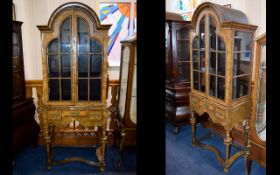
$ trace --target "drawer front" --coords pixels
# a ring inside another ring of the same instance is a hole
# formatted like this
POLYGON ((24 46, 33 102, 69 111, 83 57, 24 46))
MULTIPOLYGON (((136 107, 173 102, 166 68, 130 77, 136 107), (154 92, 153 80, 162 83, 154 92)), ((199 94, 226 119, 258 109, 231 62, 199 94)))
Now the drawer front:
POLYGON ((103 111, 90 111, 89 114, 89 118, 92 120, 97 121, 101 121, 102 119, 102 115, 103 117, 102 112, 103 111))
POLYGON ((205 102, 201 105, 205 108, 204 109, 208 111, 208 110, 213 111, 214 110, 214 106, 208 103, 205 103, 205 102))
POLYGON ((226 119, 225 118, 225 114, 226 116, 225 112, 226 114, 225 110, 218 107, 216 107, 215 114, 216 117, 222 120, 226 119))
POLYGON ((84 111, 72 110, 65 110, 67 111, 63 111, 62 114, 63 117, 68 117, 83 116, 88 116, 88 112, 83 110, 84 111))
POLYGON ((49 110, 48 113, 48 119, 51 120, 60 120, 61 118, 61 111, 59 110, 49 110))

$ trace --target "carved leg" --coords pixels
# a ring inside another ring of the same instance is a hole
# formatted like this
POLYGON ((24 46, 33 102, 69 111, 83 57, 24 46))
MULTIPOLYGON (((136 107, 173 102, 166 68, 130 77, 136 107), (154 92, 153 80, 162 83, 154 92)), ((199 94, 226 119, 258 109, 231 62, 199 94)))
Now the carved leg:
POLYGON ((118 165, 120 168, 123 158, 123 152, 124 148, 125 138, 126 134, 124 129, 121 130, 121 134, 120 149, 120 159, 118 165))
POLYGON ((224 172, 226 172, 227 174, 229 166, 230 162, 229 163, 230 154, 230 150, 232 142, 232 139, 230 135, 230 130, 226 130, 226 138, 224 139, 224 143, 226 146, 226 159, 225 161, 224 172))
POLYGON ((45 144, 46 148, 47 160, 47 169, 51 169, 51 160, 50 151, 50 147, 51 137, 49 135, 49 131, 46 131, 44 135, 45 144))
POLYGON ((50 156, 51 162, 53 160, 54 152, 55 138, 55 126, 53 125, 54 126, 50 126, 51 141, 50 146, 50 156))
POLYGON ((245 160, 245 170, 246 175, 249 175, 250 174, 251 162, 253 161, 249 160, 249 158, 251 145, 248 137, 249 129, 250 129, 249 125, 249 121, 247 118, 244 129, 245 143, 245 156, 244 154, 245 160))
POLYGON ((196 119, 194 115, 194 112, 192 111, 190 120, 192 127, 192 144, 194 147, 197 146, 196 133, 196 119))
POLYGON ((106 125, 105 125, 101 127, 100 126, 102 134, 101 143, 101 154, 100 167, 100 171, 105 171, 105 165, 106 167, 105 162, 105 149, 107 141, 106 131, 105 127, 106 129, 106 125))
POLYGON ((100 147, 101 145, 101 140, 102 136, 101 138, 102 132, 102 131, 101 127, 98 127, 97 136, 97 146, 100 147))

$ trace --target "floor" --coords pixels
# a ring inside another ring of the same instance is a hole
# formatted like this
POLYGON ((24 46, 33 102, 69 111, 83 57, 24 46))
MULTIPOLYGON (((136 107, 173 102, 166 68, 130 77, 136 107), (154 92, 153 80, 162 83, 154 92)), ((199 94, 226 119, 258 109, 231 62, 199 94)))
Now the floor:
MULTIPOLYGON (((166 175, 245 175, 245 164, 244 157, 240 157, 234 162, 229 170, 229 173, 224 173, 222 165, 218 161, 215 155, 212 151, 206 150, 199 147, 193 147, 191 140, 191 125, 182 126, 180 131, 177 135, 173 133, 173 128, 171 124, 166 124, 166 175)), ((218 136, 212 136, 208 138, 201 141, 208 144, 215 145, 220 151, 222 155, 225 155, 225 147, 223 143, 223 139, 218 136)), ((266 172, 266 170, 258 165, 254 160, 252 163, 251 175, 264 175, 266 172)), ((197 137, 200 138, 210 133, 210 129, 202 128, 199 123, 197 126, 197 137)), ((240 149, 232 146, 231 153, 232 155, 240 149)))
MULTIPOLYGON (((53 166, 51 170, 46 170, 46 156, 44 147, 41 145, 36 148, 31 146, 26 148, 16 159, 16 165, 13 171, 13 175, 89 175, 100 174, 98 168, 89 166, 89 165, 78 162, 73 162, 65 164, 53 166)), ((119 159, 119 155, 118 148, 115 146, 107 145, 106 157, 106 161, 107 165, 106 170, 102 175, 132 175, 136 174, 136 148, 132 147, 128 147, 124 154, 123 165, 119 168, 117 164, 119 159)), ((95 161, 97 160, 95 157, 95 147, 88 147, 84 148, 78 147, 57 147, 55 150, 55 155, 54 159, 57 160, 63 159, 67 157, 72 157, 76 156, 95 161)))

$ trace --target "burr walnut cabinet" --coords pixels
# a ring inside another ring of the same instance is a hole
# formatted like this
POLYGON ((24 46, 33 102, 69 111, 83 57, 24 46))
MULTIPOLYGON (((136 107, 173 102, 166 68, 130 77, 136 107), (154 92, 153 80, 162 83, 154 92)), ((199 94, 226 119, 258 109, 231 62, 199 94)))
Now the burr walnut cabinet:
POLYGON ((262 167, 266 167, 266 36, 265 34, 256 40, 256 58, 253 84, 252 93, 252 98, 253 102, 252 109, 252 116, 250 120, 250 124, 249 139, 248 143, 250 151, 250 153, 246 161, 247 173, 250 174, 251 163, 253 159, 258 162, 262 167))
POLYGON ((137 114, 137 79, 136 81, 137 73, 137 54, 136 50, 137 48, 136 41, 137 43, 136 34, 134 34, 121 41, 121 54, 120 77, 120 83, 118 95, 118 114, 120 122, 120 134, 121 138, 120 143, 120 148, 121 158, 119 164, 120 166, 122 159, 124 150, 126 146, 131 145, 136 145, 136 136, 137 114))
POLYGON ((188 34, 190 26, 190 21, 184 21, 180 14, 166 12, 166 114, 167 120, 171 122, 174 126, 174 133, 179 133, 179 127, 185 124, 189 123, 189 119, 191 115, 189 107, 189 95, 191 82, 190 81, 190 65, 189 42, 189 36, 188 34))
POLYGON ((230 148, 232 141, 230 131, 239 123, 244 123, 244 133, 246 139, 248 135, 249 126, 248 122, 251 114, 251 71, 253 55, 253 47, 252 43, 257 26, 249 25, 247 17, 240 11, 212 3, 207 2, 201 4, 194 13, 192 22, 193 28, 190 32, 191 68, 191 82, 190 105, 192 112, 191 118, 192 130, 192 140, 193 146, 199 146, 213 151, 224 168, 224 171, 227 172, 230 166, 239 156, 243 155, 247 157, 249 152, 246 144, 245 149, 238 152, 230 157, 230 148), (193 113, 201 115, 207 113, 213 123, 221 124, 225 130, 226 134, 224 141, 226 147, 225 160, 221 155, 219 151, 214 147, 201 143, 196 137, 195 130, 196 118, 193 113))
POLYGON ((41 32, 42 46, 43 94, 39 99, 39 114, 41 125, 41 133, 44 137, 47 154, 47 164, 49 169, 54 164, 64 163, 72 161, 79 161, 90 165, 99 167, 101 171, 105 171, 105 146, 107 139, 105 132, 108 114, 108 109, 106 105, 107 73, 107 58, 108 32, 110 25, 101 25, 97 14, 89 7, 80 3, 67 3, 57 8, 51 16, 47 25, 41 26, 37 26, 41 32), (98 139, 96 153, 99 162, 96 162, 77 157, 73 157, 62 160, 53 160, 55 140, 56 133, 59 133, 66 137, 69 134, 94 134, 98 139))

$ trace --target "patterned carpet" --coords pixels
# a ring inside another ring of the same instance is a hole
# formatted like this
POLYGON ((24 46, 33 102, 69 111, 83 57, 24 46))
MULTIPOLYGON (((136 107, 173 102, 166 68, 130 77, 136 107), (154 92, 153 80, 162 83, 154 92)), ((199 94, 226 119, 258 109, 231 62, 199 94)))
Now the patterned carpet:
MULTIPOLYGON (((244 157, 240 157, 234 162, 229 170, 229 173, 224 173, 222 165, 220 165, 215 155, 212 151, 207 150, 197 147, 192 147, 191 138, 191 127, 192 126, 188 125, 181 127, 181 130, 178 135, 173 134, 173 128, 171 124, 166 124, 166 175, 245 175, 245 164, 244 157)), ((206 139, 203 139, 203 143, 214 145, 219 149, 222 155, 225 155, 225 147, 223 141, 223 139, 217 136, 213 136, 206 139)), ((252 163, 251 175, 263 175, 266 173, 265 169, 261 167, 254 161, 252 163)), ((197 128, 197 137, 200 138, 208 134, 211 131, 208 129, 203 129, 198 123, 197 128)), ((238 151, 238 149, 232 146, 231 155, 238 151)))

